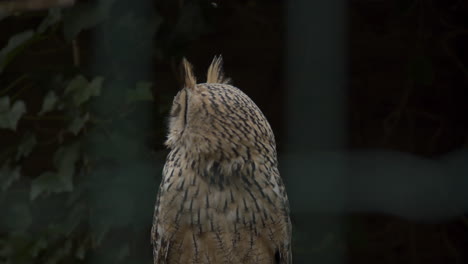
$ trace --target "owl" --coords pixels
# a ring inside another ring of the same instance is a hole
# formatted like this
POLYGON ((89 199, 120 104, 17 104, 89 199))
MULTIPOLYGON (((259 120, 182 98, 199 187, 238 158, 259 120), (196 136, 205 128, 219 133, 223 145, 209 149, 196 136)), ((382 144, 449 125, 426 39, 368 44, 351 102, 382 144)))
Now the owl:
POLYGON ((190 63, 184 59, 182 63, 185 70, 185 79, 184 86, 175 97, 170 111, 168 135, 165 144, 170 150, 163 171, 163 175, 156 201, 151 236, 155 264, 194 263, 292 263, 291 244, 291 227, 287 194, 278 170, 278 165, 275 140, 271 127, 262 112, 250 98, 239 89, 229 84, 222 71, 222 57, 214 57, 207 73, 207 82, 197 84, 190 63))

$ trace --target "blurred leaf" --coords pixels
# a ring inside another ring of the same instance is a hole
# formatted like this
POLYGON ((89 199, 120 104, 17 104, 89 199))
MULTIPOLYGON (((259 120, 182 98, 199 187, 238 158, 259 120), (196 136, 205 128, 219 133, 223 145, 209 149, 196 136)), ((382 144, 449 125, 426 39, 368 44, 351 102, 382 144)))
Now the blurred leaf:
POLYGON ((42 173, 40 176, 33 180, 31 188, 30 196, 32 200, 36 199, 40 194, 45 193, 55 192, 59 192, 62 190, 60 181, 59 180, 56 173, 47 171, 47 172, 42 173))
POLYGON ((17 162, 20 158, 24 157, 26 157, 30 154, 37 143, 37 140, 35 135, 30 132, 28 132, 23 138, 17 149, 16 160, 17 162))
POLYGON ((410 78, 418 84, 427 85, 432 85, 434 78, 434 74, 433 65, 430 57, 423 54, 419 54, 409 60, 409 72, 410 78))
POLYGON ((61 148, 54 154, 54 163, 57 170, 56 172, 43 172, 40 176, 33 180, 30 193, 30 199, 32 200, 36 199, 39 195, 44 194, 64 192, 69 192, 73 190, 73 176, 75 173, 75 163, 78 161, 80 153, 80 143, 74 143, 74 144, 61 148))
POLYGON ((55 24, 61 20, 62 18, 61 8, 51 8, 50 7, 49 12, 45 19, 42 21, 37 30, 38 33, 44 33, 50 26, 55 24))
POLYGON ((17 123, 23 114, 26 113, 26 107, 23 101, 16 101, 11 107, 10 104, 10 98, 7 96, 0 98, 0 128, 9 128, 16 131, 17 123))
POLYGON ((101 91, 102 85, 104 79, 101 77, 95 77, 88 85, 83 88, 76 91, 74 95, 74 99, 75 105, 77 105, 78 106, 87 101, 92 97, 95 96, 99 96, 101 91))
POLYGON ((29 30, 17 34, 12 36, 9 40, 7 44, 4 48, 0 50, 0 74, 3 70, 12 60, 26 45, 25 45, 28 41, 32 40, 35 35, 33 30, 29 30))
POLYGON ((77 134, 81 131, 85 124, 89 119, 89 113, 87 113, 82 117, 78 117, 80 116, 75 117, 68 127, 68 130, 74 134, 75 135, 79 135, 77 134))
POLYGON ((42 105, 41 112, 40 110, 39 115, 41 115, 51 111, 54 110, 54 106, 55 107, 58 100, 58 98, 53 90, 50 90, 45 97, 43 102, 42 105))
POLYGON ((65 89, 64 95, 69 95, 80 89, 82 89, 89 84, 88 83, 87 79, 84 76, 80 75, 78 75, 73 79, 71 80, 65 89))
POLYGON ((136 84, 136 88, 127 92, 127 103, 131 103, 139 101, 153 101, 153 96, 151 91, 152 83, 148 82, 139 82, 136 84))
POLYGON ((78 160, 80 156, 80 147, 81 147, 79 143, 74 143, 74 144, 61 148, 55 153, 54 158, 54 162, 58 171, 58 175, 64 185, 66 191, 71 191, 73 188, 73 184, 72 179, 75 172, 75 164, 78 160))
POLYGON ((11 168, 9 165, 9 161, 6 161, 0 169, 0 186, 2 191, 4 192, 10 187, 12 183, 20 178, 20 167, 11 168))
POLYGON ((47 248, 48 244, 47 240, 41 237, 42 238, 40 238, 34 242, 30 249, 31 256, 36 257, 37 257, 39 253, 43 250, 47 248))
POLYGON ((72 96, 75 106, 79 106, 85 102, 87 102, 91 97, 100 95, 102 84, 104 79, 101 77, 96 77, 89 83, 84 76, 78 75, 69 83, 65 90, 65 95, 72 96))

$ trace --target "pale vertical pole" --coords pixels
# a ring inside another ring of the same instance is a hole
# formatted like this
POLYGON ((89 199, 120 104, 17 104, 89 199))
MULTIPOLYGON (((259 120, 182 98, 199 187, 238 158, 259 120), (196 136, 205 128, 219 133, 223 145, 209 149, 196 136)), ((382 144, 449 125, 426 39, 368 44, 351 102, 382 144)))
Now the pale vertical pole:
POLYGON ((293 216, 294 242, 294 263, 346 263, 345 253, 346 243, 344 235, 345 224, 343 218, 337 212, 336 208, 344 208, 346 191, 345 176, 346 163, 344 157, 335 160, 334 164, 320 164, 327 169, 323 170, 313 166, 314 158, 324 153, 336 152, 340 157, 346 143, 346 108, 347 28, 346 2, 342 0, 288 0, 287 5, 287 51, 286 114, 287 133, 286 150, 280 165, 287 184, 293 216))
POLYGON ((155 198, 158 185, 156 181, 161 171, 160 161, 152 157, 147 140, 148 131, 154 130, 152 115, 153 107, 148 104, 135 108, 130 117, 122 117, 128 107, 125 103, 129 92, 135 89, 137 81, 152 81, 152 69, 153 35, 156 29, 152 0, 129 1, 123 0, 99 0, 96 5, 97 12, 107 13, 106 20, 99 24, 93 35, 94 46, 92 74, 105 76, 103 93, 91 106, 101 116, 112 121, 103 124, 101 129, 95 129, 89 133, 87 148, 91 155, 97 157, 98 162, 90 177, 90 202, 91 228, 93 232, 101 232, 113 231, 117 228, 122 228, 120 235, 128 236, 128 241, 106 239, 91 258, 91 263, 116 263, 119 257, 130 263, 149 263, 151 256, 151 248, 149 240, 149 227, 152 219, 155 198), (144 234, 147 240, 136 240, 135 235, 144 234))

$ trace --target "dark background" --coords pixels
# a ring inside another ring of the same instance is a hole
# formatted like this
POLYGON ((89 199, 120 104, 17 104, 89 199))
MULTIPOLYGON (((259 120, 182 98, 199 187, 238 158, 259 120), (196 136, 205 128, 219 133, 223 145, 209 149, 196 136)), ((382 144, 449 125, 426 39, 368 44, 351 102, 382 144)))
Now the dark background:
MULTIPOLYGON (((154 201, 166 152, 163 146, 166 129, 165 119, 174 95, 181 86, 179 66, 182 56, 190 60, 200 81, 204 81, 206 70, 214 55, 223 54, 226 75, 257 103, 270 122, 277 138, 280 160, 288 160, 291 149, 288 139, 293 89, 288 34, 288 22, 295 13, 287 12, 294 1, 266 0, 180 1, 168 0, 135 2, 116 0, 99 5, 94 1, 77 1, 74 6, 61 9, 18 10, 1 14, 0 27, 0 53, 0 99, 9 96, 12 105, 0 111, 0 189, 0 263, 151 263, 149 236, 154 201), (9 42, 12 36, 28 30, 36 30, 33 34, 9 42), (46 17, 55 18, 41 31, 39 27, 46 17), (40 114, 48 97, 51 101, 48 113, 40 114), (22 114, 20 105, 14 106, 14 102, 24 102, 26 112, 22 114), (9 120, 17 120, 17 126, 10 126, 9 120), (53 100, 50 91, 58 98, 53 100)), ((364 150, 397 153, 411 157, 401 171, 408 174, 390 175, 386 180, 405 175, 396 189, 418 189, 418 183, 411 185, 414 177, 426 184, 423 172, 413 172, 421 160, 426 164, 437 164, 454 153, 466 150, 468 135, 468 2, 455 0, 407 1, 352 0, 345 3, 344 31, 343 56, 336 67, 344 67, 344 98, 342 105, 345 123, 343 151, 354 153, 364 150)), ((314 185, 324 174, 291 175, 283 171, 292 206, 294 257, 297 263, 434 263, 468 263, 468 221, 465 207, 454 209, 456 213, 438 217, 426 217, 381 207, 375 210, 345 209, 331 212, 296 205, 315 196, 302 196, 294 183, 301 182, 304 189, 321 188, 314 185), (330 255, 341 255, 338 261, 330 255)), ((351 154, 364 167, 374 168, 376 182, 386 168, 351 154)), ((442 171, 439 176, 450 182, 468 161, 464 155, 453 169, 453 174, 442 171)), ((415 206, 430 212, 441 209, 423 201, 415 206)), ((467 185, 460 184, 457 199, 466 199, 467 185)), ((301 120, 318 130, 323 129, 320 123, 313 120, 301 120)), ((345 184, 344 189, 330 189, 330 195, 343 196, 340 190, 348 190, 345 184)), ((411 198, 395 197, 399 204, 411 203, 411 198)), ((328 89, 316 86, 312 77, 309 89, 328 89)), ((355 199, 351 190, 342 202, 355 199)), ((375 186, 370 184, 363 187, 371 193, 375 186)), ((421 201, 433 194, 422 192, 421 201)), ((346 182, 355 181, 350 172, 346 182)), ((448 207, 454 203, 449 202, 438 207, 448 207)), ((313 38, 323 38, 319 32, 313 38)))

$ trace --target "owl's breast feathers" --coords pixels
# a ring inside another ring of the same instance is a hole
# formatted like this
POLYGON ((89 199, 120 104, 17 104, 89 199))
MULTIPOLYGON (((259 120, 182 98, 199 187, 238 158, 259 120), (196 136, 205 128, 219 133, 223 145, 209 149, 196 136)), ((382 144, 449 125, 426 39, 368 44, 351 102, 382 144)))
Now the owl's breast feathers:
MULTIPOLYGON (((188 113, 182 114, 185 119, 182 128, 169 128, 177 134, 172 135, 171 151, 167 158, 155 208, 151 237, 154 253, 154 263, 291 263, 291 229, 287 196, 278 171, 274 138, 268 123, 256 106, 242 93, 238 99, 240 91, 227 88, 226 92, 235 91, 225 97, 235 97, 243 110, 246 117, 235 120, 229 125, 216 122, 219 115, 229 116, 228 110, 221 110, 216 117, 209 117, 213 124, 206 124, 206 133, 199 133, 198 127, 192 123, 197 119, 188 113), (239 128, 246 125, 250 127, 239 128)), ((215 59, 209 71, 209 79, 221 81, 220 59, 215 59)), ((186 94, 184 112, 194 108, 188 101, 193 95, 186 94)), ((219 84, 211 92, 219 91, 219 85, 225 84, 219 84)), ((219 100, 218 104, 226 104, 226 100, 219 100)), ((194 82, 193 74, 188 81, 194 82)), ((180 105, 185 102, 180 98, 180 105)))

